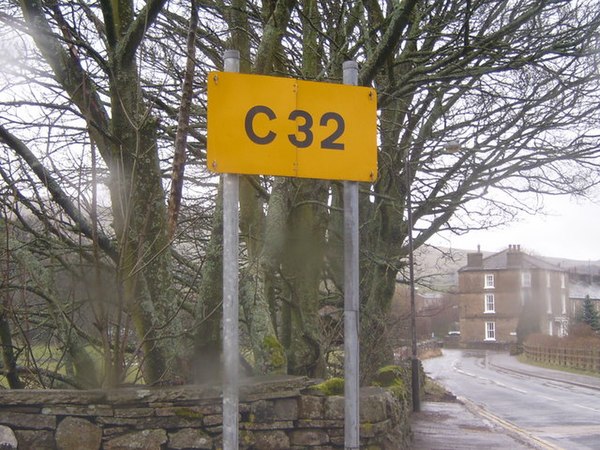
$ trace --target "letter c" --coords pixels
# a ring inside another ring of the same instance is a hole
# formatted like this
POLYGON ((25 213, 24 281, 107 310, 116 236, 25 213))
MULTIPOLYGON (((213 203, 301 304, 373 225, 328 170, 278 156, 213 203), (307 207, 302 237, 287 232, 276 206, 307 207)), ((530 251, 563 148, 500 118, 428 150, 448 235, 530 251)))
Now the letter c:
POLYGON ((258 105, 251 108, 246 115, 245 120, 245 129, 246 133, 250 140, 257 144, 261 145, 265 145, 271 143, 275 138, 277 134, 270 130, 266 136, 258 136, 254 130, 253 125, 254 118, 259 114, 265 114, 269 120, 274 120, 276 117, 275 113, 269 108, 262 105, 258 105))

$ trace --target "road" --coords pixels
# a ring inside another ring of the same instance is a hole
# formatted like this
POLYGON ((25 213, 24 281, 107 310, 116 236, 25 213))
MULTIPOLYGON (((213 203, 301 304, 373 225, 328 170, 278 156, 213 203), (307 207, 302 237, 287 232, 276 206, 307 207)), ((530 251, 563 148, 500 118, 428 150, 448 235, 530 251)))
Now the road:
POLYGON ((568 380, 558 381, 561 377, 557 372, 521 364, 515 358, 503 353, 487 351, 455 350, 445 349, 442 357, 425 360, 423 365, 427 374, 444 386, 455 395, 470 402, 483 413, 509 429, 530 437, 543 448, 556 449, 600 449, 600 380, 590 377, 573 377, 568 380), (573 384, 574 379, 578 384, 589 384, 589 388, 573 384))

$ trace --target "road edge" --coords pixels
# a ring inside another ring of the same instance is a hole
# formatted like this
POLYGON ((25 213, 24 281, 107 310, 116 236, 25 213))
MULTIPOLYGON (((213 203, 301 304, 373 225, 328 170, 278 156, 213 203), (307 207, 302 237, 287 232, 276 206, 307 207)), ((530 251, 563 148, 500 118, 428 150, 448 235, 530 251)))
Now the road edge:
POLYGON ((588 389, 600 391, 600 387, 588 384, 567 379, 568 378, 560 378, 557 376, 553 377, 539 374, 534 374, 525 370, 520 370, 512 368, 509 368, 500 364, 497 364, 493 362, 490 362, 490 365, 494 367, 500 371, 509 372, 515 373, 533 378, 537 378, 555 382, 567 384, 588 389))
POLYGON ((564 450, 563 448, 550 443, 536 436, 524 429, 517 426, 509 421, 503 419, 488 411, 471 401, 463 397, 457 397, 457 400, 464 404, 469 411, 474 414, 490 421, 505 429, 510 435, 521 442, 540 450, 564 450))

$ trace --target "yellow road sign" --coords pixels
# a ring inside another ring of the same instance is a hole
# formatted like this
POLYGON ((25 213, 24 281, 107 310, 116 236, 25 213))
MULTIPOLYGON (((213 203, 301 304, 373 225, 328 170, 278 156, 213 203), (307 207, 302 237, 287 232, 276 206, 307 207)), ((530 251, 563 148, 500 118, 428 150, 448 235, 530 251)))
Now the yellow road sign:
POLYGON ((227 72, 210 72, 208 80, 208 132, 207 163, 210 170, 220 173, 254 174, 357 181, 374 181, 377 173, 376 122, 376 92, 372 88, 227 72))

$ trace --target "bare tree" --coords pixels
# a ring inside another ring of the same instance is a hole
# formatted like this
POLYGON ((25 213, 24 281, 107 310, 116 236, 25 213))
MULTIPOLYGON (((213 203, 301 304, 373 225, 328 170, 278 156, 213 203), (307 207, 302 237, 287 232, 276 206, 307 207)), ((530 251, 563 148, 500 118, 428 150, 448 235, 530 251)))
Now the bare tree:
MULTIPOLYGON (((79 338, 100 348, 109 372, 100 382, 115 384, 123 380, 126 355, 140 354, 145 382, 174 382, 193 367, 218 368, 220 353, 220 228, 218 180, 205 171, 206 72, 220 67, 224 48, 237 48, 242 54, 241 71, 340 83, 342 61, 352 58, 360 63, 360 84, 376 86, 379 104, 378 182, 361 187, 361 241, 362 369, 365 382, 377 367, 391 360, 392 350, 386 323, 397 277, 405 270, 407 250, 406 198, 411 195, 415 222, 414 241, 417 248, 442 229, 458 233, 497 225, 522 212, 535 212, 526 195, 581 194, 598 182, 598 88, 597 55, 600 14, 596 0, 473 0, 466 2, 412 0, 347 2, 274 0, 266 2, 195 2, 191 11, 188 2, 152 0, 140 5, 130 0, 89 2, 25 2, 11 2, 0 15, 6 50, 0 76, 0 162, 5 220, 28 235, 28 251, 56 258, 62 250, 70 255, 60 263, 73 274, 85 264, 97 269, 86 295, 77 293, 71 305, 92 310, 65 325, 51 325, 62 346, 88 351, 86 347, 64 337, 77 330, 79 338), (170 216, 167 209, 168 189, 172 191, 170 216), (114 284, 97 282, 113 276, 114 284), (129 337, 128 326, 135 328, 135 337, 129 337), (92 317, 93 327, 81 325, 92 317)), ((324 375, 326 371, 324 350, 319 308, 341 306, 341 202, 339 185, 333 182, 250 176, 241 182, 242 288, 243 327, 256 371, 324 375)), ((195 378, 207 380, 218 376, 218 370, 208 370, 195 378)), ((30 319, 11 314, 9 324, 19 325, 30 319)))

